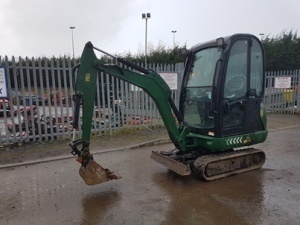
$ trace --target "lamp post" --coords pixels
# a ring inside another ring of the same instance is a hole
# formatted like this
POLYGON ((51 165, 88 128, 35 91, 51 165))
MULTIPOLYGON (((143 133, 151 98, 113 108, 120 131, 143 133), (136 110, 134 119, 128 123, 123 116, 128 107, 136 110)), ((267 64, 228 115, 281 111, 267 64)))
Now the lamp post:
POLYGON ((173 50, 175 47, 175 33, 178 31, 175 30, 170 31, 173 33, 173 50))
POLYGON ((74 49, 74 42, 73 33, 73 29, 75 29, 74 25, 73 27, 72 25, 70 28, 71 29, 72 41, 72 46, 73 56, 73 60, 75 58, 74 49))
POLYGON ((145 19, 146 23, 145 30, 145 66, 147 69, 147 20, 151 18, 151 14, 149 13, 143 13, 142 15, 142 19, 145 19))
POLYGON ((264 33, 260 33, 259 35, 261 36, 261 42, 263 39, 264 33))

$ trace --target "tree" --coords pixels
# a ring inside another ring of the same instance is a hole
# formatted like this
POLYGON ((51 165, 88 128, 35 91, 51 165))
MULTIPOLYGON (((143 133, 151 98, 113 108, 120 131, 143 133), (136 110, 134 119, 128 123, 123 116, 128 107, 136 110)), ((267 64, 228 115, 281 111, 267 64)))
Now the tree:
POLYGON ((283 31, 281 34, 271 38, 268 36, 262 41, 266 54, 266 71, 288 70, 299 69, 300 67, 300 39, 297 34, 297 32, 290 31, 290 32, 283 31))

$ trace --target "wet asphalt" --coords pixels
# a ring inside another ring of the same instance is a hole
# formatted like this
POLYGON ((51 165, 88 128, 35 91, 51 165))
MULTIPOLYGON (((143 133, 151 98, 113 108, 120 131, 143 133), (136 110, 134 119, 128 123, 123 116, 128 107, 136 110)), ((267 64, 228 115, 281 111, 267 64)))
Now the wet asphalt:
POLYGON ((64 159, 41 163, 6 168, 0 169, 0 224, 81 224, 168 224, 208 224, 232 224, 299 224, 300 218, 300 148, 299 139, 300 127, 296 126, 299 122, 300 117, 292 117, 295 121, 288 121, 283 117, 278 117, 276 126, 270 117, 271 132, 266 142, 256 146, 266 152, 267 159, 262 169, 210 182, 201 181, 196 176, 181 177, 169 171, 149 158, 152 150, 172 150, 173 144, 167 144, 120 151, 115 151, 94 155, 96 161, 105 167, 119 172, 124 178, 95 186, 86 186, 78 174, 79 164, 73 159, 64 159), (282 123, 286 126, 277 126, 282 123))

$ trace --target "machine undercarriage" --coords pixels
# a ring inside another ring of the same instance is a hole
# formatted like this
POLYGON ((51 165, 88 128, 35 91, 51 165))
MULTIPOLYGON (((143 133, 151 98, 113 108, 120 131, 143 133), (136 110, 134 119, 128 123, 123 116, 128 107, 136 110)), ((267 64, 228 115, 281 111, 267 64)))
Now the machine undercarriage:
POLYGON ((174 151, 167 153, 163 152, 159 152, 153 151, 151 155, 152 159, 168 168, 182 176, 186 176, 191 174, 194 172, 197 176, 206 181, 210 181, 226 177, 233 175, 250 171, 258 169, 262 167, 265 161, 265 153, 259 149, 251 148, 240 150, 233 150, 225 152, 214 154, 209 154, 200 156, 198 151, 191 152, 184 154, 178 154, 178 151, 174 151))

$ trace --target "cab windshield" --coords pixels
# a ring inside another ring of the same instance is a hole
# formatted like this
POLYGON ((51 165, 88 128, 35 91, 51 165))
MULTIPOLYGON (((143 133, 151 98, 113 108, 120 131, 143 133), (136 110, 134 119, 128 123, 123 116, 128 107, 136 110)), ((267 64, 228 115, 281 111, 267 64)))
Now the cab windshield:
POLYGON ((220 49, 216 47, 214 48, 209 48, 201 50, 195 53, 193 57, 194 59, 190 66, 187 76, 188 76, 186 83, 185 92, 185 99, 183 100, 184 116, 184 122, 192 127, 199 128, 214 128, 214 118, 211 110, 212 88, 214 76, 215 71, 216 63, 220 57, 221 53, 220 49))

